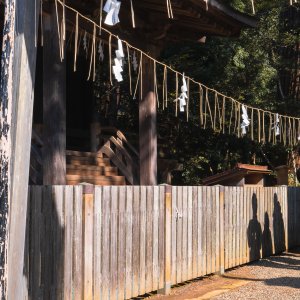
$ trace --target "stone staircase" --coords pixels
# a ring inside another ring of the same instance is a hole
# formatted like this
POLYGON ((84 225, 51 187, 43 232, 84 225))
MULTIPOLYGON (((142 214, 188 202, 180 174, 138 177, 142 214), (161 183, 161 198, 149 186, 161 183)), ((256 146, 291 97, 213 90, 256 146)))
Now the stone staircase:
POLYGON ((87 183, 97 185, 125 185, 126 183, 125 177, 118 174, 118 169, 110 164, 110 158, 105 158, 102 153, 82 152, 76 151, 72 151, 68 150, 66 153, 66 160, 67 164, 66 168, 67 173, 66 178, 68 185, 76 185, 82 183, 87 183))

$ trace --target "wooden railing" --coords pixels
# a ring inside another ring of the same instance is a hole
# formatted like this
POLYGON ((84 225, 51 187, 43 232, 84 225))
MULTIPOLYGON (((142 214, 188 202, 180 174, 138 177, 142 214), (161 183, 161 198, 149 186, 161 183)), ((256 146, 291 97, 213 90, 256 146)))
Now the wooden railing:
POLYGON ((115 128, 111 127, 101 128, 101 133, 99 137, 100 142, 99 145, 99 152, 107 156, 111 161, 115 165, 130 184, 135 185, 139 184, 139 154, 131 144, 126 138, 123 133, 115 128))
POLYGON ((43 182, 43 171, 42 150, 43 144, 42 140, 36 132, 35 130, 32 130, 32 138, 31 149, 30 168, 29 179, 29 183, 35 185, 41 185, 43 182))

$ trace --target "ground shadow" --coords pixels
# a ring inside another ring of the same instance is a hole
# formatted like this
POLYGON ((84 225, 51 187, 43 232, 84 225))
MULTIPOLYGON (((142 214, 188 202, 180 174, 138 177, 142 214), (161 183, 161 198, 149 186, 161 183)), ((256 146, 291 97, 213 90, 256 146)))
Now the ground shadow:
POLYGON ((262 232, 261 225, 258 220, 257 215, 257 197, 255 193, 252 196, 252 207, 253 215, 248 225, 247 234, 248 245, 250 249, 250 261, 254 261, 260 259, 260 252, 262 244, 262 232))

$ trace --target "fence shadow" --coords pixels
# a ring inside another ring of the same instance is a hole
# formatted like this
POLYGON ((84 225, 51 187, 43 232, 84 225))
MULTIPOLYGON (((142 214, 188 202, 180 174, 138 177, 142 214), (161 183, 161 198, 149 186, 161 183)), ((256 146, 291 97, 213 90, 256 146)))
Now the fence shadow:
POLYGON ((273 197, 274 210, 273 211, 273 221, 274 241, 275 254, 281 253, 282 252, 286 250, 285 241, 285 230, 282 212, 281 205, 278 199, 278 195, 275 193, 273 197))
POLYGON ((35 187, 31 189, 28 204, 28 208, 26 228, 26 243, 24 257, 24 268, 23 272, 27 282, 27 286, 24 286, 24 290, 23 295, 28 295, 28 299, 62 299, 61 286, 63 285, 64 269, 64 230, 61 218, 58 213, 62 208, 57 208, 58 204, 55 200, 54 190, 50 187, 35 187))
POLYGON ((269 216, 267 212, 265 212, 264 219, 264 229, 262 235, 262 257, 267 257, 272 255, 273 253, 272 236, 270 228, 270 223, 269 216))
POLYGON ((247 233, 248 246, 249 246, 250 261, 252 261, 260 259, 260 252, 262 245, 262 231, 260 222, 258 221, 257 212, 258 208, 257 203, 257 197, 255 193, 252 196, 252 218, 248 224, 247 233))

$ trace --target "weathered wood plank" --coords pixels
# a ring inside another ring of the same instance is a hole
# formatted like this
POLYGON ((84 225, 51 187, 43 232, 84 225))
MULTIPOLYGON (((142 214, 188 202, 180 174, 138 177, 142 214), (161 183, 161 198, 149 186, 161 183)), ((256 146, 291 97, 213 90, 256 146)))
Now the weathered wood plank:
POLYGON ((177 266, 176 264, 177 278, 176 283, 179 283, 183 281, 183 277, 182 273, 183 267, 183 259, 182 248, 183 228, 183 199, 182 195, 183 191, 183 187, 177 187, 177 208, 178 214, 180 214, 179 218, 177 220, 177 266))
POLYGON ((178 218, 177 211, 177 187, 173 186, 172 189, 172 283, 176 283, 177 260, 176 249, 177 251, 177 216, 178 218))
POLYGON ((43 21, 44 27, 43 34, 44 34, 43 57, 43 140, 44 144, 43 149, 43 183, 48 185, 55 184, 62 185, 66 183, 66 60, 60 60, 59 42, 55 9, 54 2, 51 6, 51 13, 45 17, 43 21))
MULTIPOLYGON (((110 286, 110 266, 109 268, 110 260, 110 224, 111 206, 110 208, 111 201, 110 196, 111 198, 111 190, 110 192, 111 187, 104 186, 102 193, 102 226, 102 300, 109 300, 110 286)), ((131 296, 129 295, 128 299, 131 296)))
POLYGON ((132 228, 133 220, 132 216, 133 210, 133 191, 131 186, 127 186, 126 197, 126 282, 126 288, 125 295, 126 299, 128 299, 132 297, 132 280, 133 276, 132 272, 132 246, 133 248, 132 241, 132 234, 133 226, 132 228))
POLYGON ((159 288, 159 264, 158 259, 159 259, 158 255, 159 249, 159 206, 160 202, 159 187, 155 186, 153 188, 153 276, 152 281, 153 283, 152 290, 158 290, 159 288))
POLYGON ((198 246, 197 259, 197 277, 203 275, 203 228, 202 216, 203 214, 202 201, 203 203, 202 193, 202 189, 201 187, 197 187, 197 199, 198 211, 197 215, 198 221, 197 229, 198 233, 198 243, 197 248, 198 246))
POLYGON ((111 278, 110 281, 111 285, 110 292, 110 298, 112 299, 116 299, 117 297, 117 277, 118 273, 116 272, 117 268, 117 256, 118 258, 117 245, 118 241, 117 240, 118 234, 118 230, 117 226, 118 222, 118 187, 112 185, 111 190, 111 199, 110 197, 111 205, 111 209, 110 232, 110 274, 111 278))
POLYGON ((196 186, 192 187, 192 218, 193 222, 192 227, 192 278, 194 278, 198 277, 198 243, 199 239, 198 232, 198 191, 196 186))
POLYGON ((56 290, 54 293, 57 299, 63 299, 64 291, 63 281, 64 277, 64 229, 65 225, 64 210, 64 201, 63 186, 54 186, 52 189, 52 201, 54 205, 52 218, 54 218, 53 223, 55 225, 54 232, 53 242, 55 247, 54 254, 55 269, 54 277, 56 281, 56 290))
POLYGON ((31 198, 31 205, 32 209, 31 218, 31 257, 30 262, 32 271, 31 272, 31 292, 33 299, 39 296, 40 286, 39 284, 40 282, 41 262, 39 252, 40 254, 40 238, 41 204, 43 199, 42 194, 42 187, 36 187, 32 189, 31 198))
POLYGON ((147 225, 146 232, 146 291, 152 291, 153 283, 153 230, 153 187, 148 186, 147 189, 147 202, 146 221, 147 225))
POLYGON ((84 275, 84 299, 91 299, 93 296, 93 244, 94 210, 94 188, 92 188, 92 191, 87 191, 85 186, 83 189, 83 194, 84 216, 84 247, 83 252, 84 250, 84 269, 83 267, 84 275))
POLYGON ((147 190, 145 186, 141 186, 140 198, 140 251, 139 255, 140 261, 139 260, 140 268, 140 276, 139 280, 140 284, 140 294, 145 294, 146 292, 146 224, 147 198, 147 190))
POLYGON ((202 243, 203 247, 203 252, 202 250, 203 256, 203 275, 204 275, 208 274, 207 269, 207 227, 207 196, 206 192, 207 188, 206 187, 202 187, 202 201, 203 205, 202 208, 203 208, 202 213, 202 217, 203 239, 202 243))
POLYGON ((73 186, 66 186, 64 192, 64 213, 65 217, 64 240, 65 238, 64 247, 64 258, 65 256, 64 265, 64 299, 72 300, 73 287, 72 284, 72 263, 73 263, 72 259, 73 249, 72 245, 73 231, 73 186))
MULTIPOLYGON (((125 286, 126 264, 126 187, 119 187, 118 198, 118 216, 119 220, 118 229, 118 295, 117 300, 121 300, 125 299, 125 286)), ((140 249, 142 248, 142 244, 140 240, 140 249)), ((142 229, 142 222, 141 227, 140 232, 142 229)))
POLYGON ((215 250, 215 255, 216 259, 215 264, 215 272, 219 272, 221 263, 220 264, 221 256, 221 242, 222 236, 221 238, 222 233, 220 231, 222 226, 223 219, 221 218, 220 211, 220 187, 216 187, 215 190, 215 201, 216 205, 215 210, 215 218, 216 228, 216 232, 215 237, 216 235, 215 250))
POLYGON ((161 186, 160 188, 159 186, 159 242, 159 248, 158 252, 159 256, 159 289, 162 289, 164 286, 165 276, 164 272, 165 268, 165 257, 164 250, 165 244, 164 246, 165 236, 164 226, 165 222, 165 187, 161 186))
MULTIPOLYGON (((74 299, 83 299, 83 246, 82 248, 83 242, 83 202, 82 187, 77 185, 74 189, 75 193, 73 206, 74 212, 74 221, 73 252, 73 273, 74 295, 74 299)), ((100 263, 98 261, 98 251, 95 257, 95 272, 100 267, 100 263)), ((99 197, 97 195, 94 208, 98 210, 99 201, 99 197)), ((101 273, 100 270, 96 279, 98 279, 101 273)), ((98 195, 99 193, 98 188, 96 191, 98 195)), ((96 246, 99 242, 97 239, 96 246)), ((99 285, 95 284, 95 288, 99 285)), ((101 209, 98 213, 96 214, 101 213, 101 209)))
POLYGON ((187 190, 187 279, 192 279, 193 277, 193 247, 192 249, 193 243, 193 195, 193 191, 192 187, 188 187, 187 190))
POLYGON ((132 264, 133 280, 132 284, 133 284, 132 296, 134 297, 139 295, 139 291, 140 269, 139 262, 140 264, 139 251, 139 238, 140 234, 139 230, 140 230, 139 210, 139 206, 140 188, 138 187, 133 187, 133 224, 132 241, 133 245, 132 252, 132 264))
POLYGON ((217 239, 216 232, 216 189, 217 188, 213 187, 211 189, 211 213, 211 221, 210 219, 211 225, 211 273, 217 272, 216 271, 216 237, 217 239))
POLYGON ((188 278, 188 236, 187 238, 188 230, 188 187, 184 186, 182 190, 182 210, 183 218, 182 239, 182 280, 187 282, 188 278))

